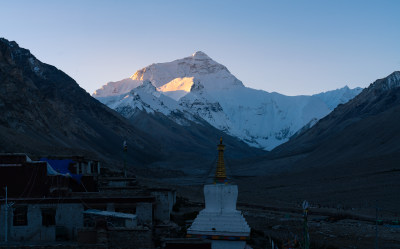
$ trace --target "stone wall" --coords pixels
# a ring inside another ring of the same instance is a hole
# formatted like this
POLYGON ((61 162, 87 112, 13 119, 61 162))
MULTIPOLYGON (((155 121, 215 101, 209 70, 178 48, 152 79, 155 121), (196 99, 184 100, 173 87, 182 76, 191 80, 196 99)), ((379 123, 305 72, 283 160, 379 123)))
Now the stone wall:
POLYGON ((154 210, 154 219, 156 220, 165 222, 170 221, 170 216, 172 212, 173 207, 176 202, 176 192, 171 190, 169 191, 165 190, 161 190, 159 191, 155 190, 150 193, 156 198, 156 204, 154 210))
POLYGON ((71 240, 76 240, 77 233, 77 229, 82 228, 84 224, 83 223, 84 220, 83 215, 84 208, 82 204, 58 204, 57 206, 56 221, 56 226, 63 226, 66 228, 68 235, 68 239, 71 240))
MULTIPOLYGON (((23 226, 13 226, 13 208, 9 208, 8 217, 8 241, 56 241, 56 227, 62 227, 61 231, 65 231, 65 239, 70 240, 74 240, 76 237, 76 229, 82 227, 83 227, 83 213, 82 215, 83 208, 82 204, 32 204, 24 205, 27 209, 27 225, 23 226), (46 226, 42 225, 42 209, 47 208, 56 209, 55 220, 55 226, 46 226)), ((4 214, 4 205, 1 205, 0 228, 1 240, 4 241, 4 229, 5 225, 4 214)))
MULTIPOLYGON (((5 230, 5 206, 3 203, 0 207, 0 241, 6 241, 4 240, 5 230)), ((12 216, 12 211, 11 213, 9 208, 8 217, 8 224, 10 224, 10 220, 12 223, 12 219, 10 219, 11 214, 12 216)), ((8 231, 9 233, 9 228, 8 231)))
POLYGON ((153 249, 154 247, 152 240, 152 230, 147 228, 139 229, 124 229, 120 228, 114 229, 106 229, 87 228, 79 230, 78 241, 81 245, 85 244, 91 246, 95 244, 99 245, 103 245, 108 248, 128 249, 153 249))
POLYGON ((108 230, 108 244, 109 248, 117 248, 122 249, 126 248, 133 249, 153 249, 154 247, 152 240, 152 231, 149 229, 125 230, 120 229, 116 230, 108 230))
POLYGON ((154 219, 158 221, 168 221, 170 220, 170 216, 169 203, 168 193, 164 192, 152 192, 152 195, 155 196, 156 200, 156 204, 154 210, 154 219))
POLYGON ((151 225, 152 223, 153 212, 152 207, 153 209, 152 203, 137 203, 136 208, 137 221, 138 225, 151 225))

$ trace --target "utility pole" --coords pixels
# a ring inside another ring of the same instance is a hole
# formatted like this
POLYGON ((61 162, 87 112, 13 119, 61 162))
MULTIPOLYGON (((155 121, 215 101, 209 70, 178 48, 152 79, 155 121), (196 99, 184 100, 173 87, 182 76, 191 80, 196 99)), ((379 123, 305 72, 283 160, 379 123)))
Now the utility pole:
POLYGON ((123 143, 123 163, 124 177, 127 178, 126 163, 127 146, 127 144, 126 139, 123 143))
POLYGON ((5 241, 7 244, 8 240, 8 190, 6 185, 5 190, 6 194, 5 199, 5 241))
POLYGON ((376 230, 375 245, 375 249, 378 249, 378 205, 376 205, 376 227, 375 231, 376 230))
POLYGON ((310 243, 308 227, 308 215, 309 203, 305 200, 303 203, 302 207, 303 207, 304 224, 304 234, 303 249, 309 249, 310 247, 310 243))

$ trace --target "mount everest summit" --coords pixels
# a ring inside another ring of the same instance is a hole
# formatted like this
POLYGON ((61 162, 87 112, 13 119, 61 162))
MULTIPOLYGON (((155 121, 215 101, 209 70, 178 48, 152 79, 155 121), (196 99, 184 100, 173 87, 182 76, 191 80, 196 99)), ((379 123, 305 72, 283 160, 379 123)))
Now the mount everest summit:
POLYGON ((138 71, 129 78, 114 82, 110 82, 94 92, 93 97, 120 113, 127 118, 132 118, 139 112, 144 112, 164 115, 180 125, 188 125, 193 122, 200 123, 205 121, 228 134, 237 137, 252 146, 270 150, 287 141, 293 135, 304 127, 310 127, 333 110, 337 105, 345 103, 361 92, 361 88, 350 89, 347 87, 310 96, 287 96, 273 92, 272 93, 247 87, 233 75, 229 71, 226 67, 216 62, 202 52, 196 52, 191 56, 170 62, 153 64, 138 71))

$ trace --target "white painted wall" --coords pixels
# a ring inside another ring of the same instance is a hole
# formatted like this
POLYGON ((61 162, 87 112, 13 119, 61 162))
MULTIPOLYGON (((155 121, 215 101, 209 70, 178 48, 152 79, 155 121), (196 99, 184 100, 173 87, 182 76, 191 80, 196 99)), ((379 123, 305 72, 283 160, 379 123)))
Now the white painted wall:
POLYGON ((227 213, 236 211, 236 205, 238 194, 238 189, 237 185, 223 184, 211 184, 209 185, 205 185, 204 188, 205 203, 206 209, 205 207, 205 212, 216 212, 227 213))

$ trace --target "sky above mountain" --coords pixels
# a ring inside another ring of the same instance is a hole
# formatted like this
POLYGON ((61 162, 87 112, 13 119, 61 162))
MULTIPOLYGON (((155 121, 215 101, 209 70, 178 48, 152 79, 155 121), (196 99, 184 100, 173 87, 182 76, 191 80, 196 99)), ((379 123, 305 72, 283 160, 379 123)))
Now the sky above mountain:
POLYGON ((153 63, 170 61, 188 56, 200 50, 228 68, 232 73, 248 87, 290 95, 311 94, 347 86, 352 87, 365 87, 377 78, 381 78, 400 68, 400 31, 399 1, 344 1, 182 1, 46 1, 33 1, 1 1, 0 16, 0 36, 17 42, 20 46, 29 48, 39 59, 56 66, 71 76, 90 93, 107 82, 129 77, 137 70, 153 63))

